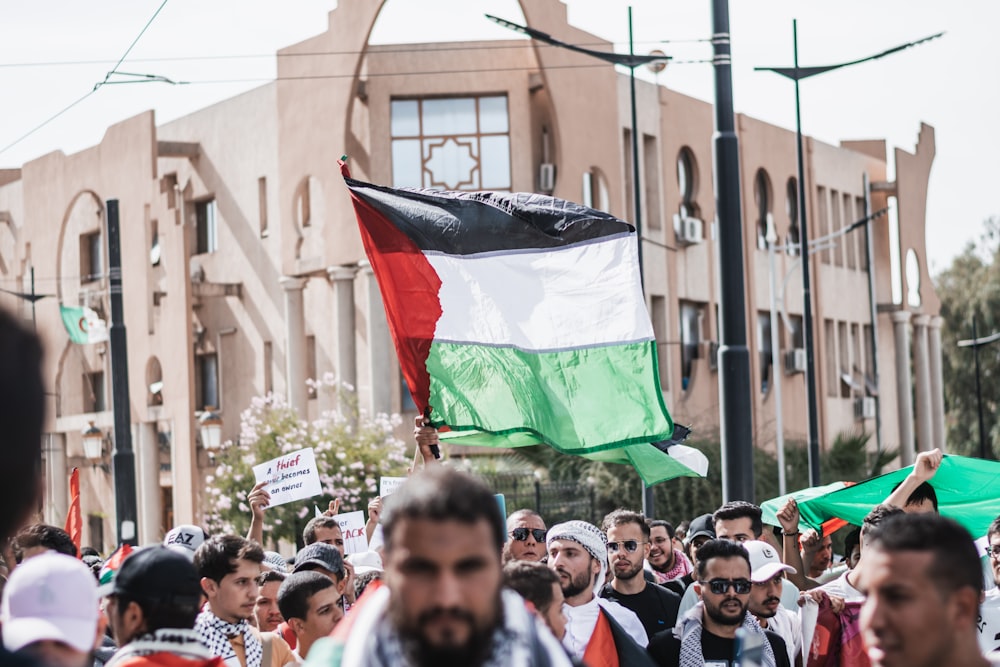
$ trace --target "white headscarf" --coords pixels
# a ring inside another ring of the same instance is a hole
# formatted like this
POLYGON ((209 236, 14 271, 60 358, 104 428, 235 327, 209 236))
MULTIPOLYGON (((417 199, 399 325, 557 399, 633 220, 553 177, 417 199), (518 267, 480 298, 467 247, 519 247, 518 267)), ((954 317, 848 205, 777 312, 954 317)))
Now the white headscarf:
POLYGON ((553 541, 571 540, 579 544, 595 559, 600 563, 601 569, 592 589, 596 597, 604 585, 608 567, 607 538, 601 530, 592 524, 578 519, 558 524, 549 529, 546 539, 546 549, 550 547, 553 541))

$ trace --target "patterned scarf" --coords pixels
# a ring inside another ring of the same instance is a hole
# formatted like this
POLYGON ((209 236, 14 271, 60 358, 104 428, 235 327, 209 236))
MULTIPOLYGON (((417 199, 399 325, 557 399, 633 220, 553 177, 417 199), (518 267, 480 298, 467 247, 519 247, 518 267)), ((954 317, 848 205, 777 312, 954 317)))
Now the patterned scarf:
POLYGON ((197 631, 190 629, 160 629, 150 633, 137 637, 119 649, 107 663, 104 667, 114 667, 132 658, 148 656, 157 653, 169 653, 185 659, 204 661, 214 657, 205 647, 197 631))
POLYGON ((658 584, 662 584, 682 577, 693 571, 692 565, 685 555, 678 549, 673 549, 674 563, 673 567, 663 572, 658 571, 654 568, 650 568, 658 584))
POLYGON ((261 667, 263 652, 260 640, 253 632, 251 627, 246 619, 242 619, 236 624, 229 623, 215 616, 210 610, 205 610, 197 617, 194 629, 198 634, 203 644, 213 656, 218 656, 222 658, 228 667, 243 667, 230 641, 232 637, 242 635, 246 659, 246 667, 261 667))
MULTIPOLYGON (((681 639, 680 662, 680 667, 703 667, 705 663, 702 651, 701 639, 703 627, 704 602, 698 602, 679 622, 674 631, 674 635, 681 639)), ((748 632, 760 635, 764 632, 753 615, 748 612, 744 614, 743 628, 748 632)), ((762 663, 763 667, 776 667, 776 660, 770 642, 765 637, 763 643, 764 658, 762 663)))

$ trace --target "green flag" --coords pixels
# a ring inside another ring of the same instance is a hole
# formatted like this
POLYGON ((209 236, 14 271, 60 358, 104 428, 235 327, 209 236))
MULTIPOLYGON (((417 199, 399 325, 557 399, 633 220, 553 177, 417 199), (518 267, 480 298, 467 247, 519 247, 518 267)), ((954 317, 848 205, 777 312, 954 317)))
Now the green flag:
MULTIPOLYGON (((957 520, 976 538, 985 535, 990 523, 1000 515, 1000 462, 950 455, 944 457, 938 471, 930 481, 937 494, 940 514, 957 520)), ((821 496, 803 500, 798 503, 803 523, 818 529, 825 520, 836 517, 858 526, 874 505, 883 502, 893 490, 913 469, 909 466, 821 496)))
POLYGON ((70 338, 74 343, 83 344, 97 343, 108 340, 108 334, 106 324, 93 309, 86 307, 69 307, 60 305, 61 316, 65 327, 70 338))

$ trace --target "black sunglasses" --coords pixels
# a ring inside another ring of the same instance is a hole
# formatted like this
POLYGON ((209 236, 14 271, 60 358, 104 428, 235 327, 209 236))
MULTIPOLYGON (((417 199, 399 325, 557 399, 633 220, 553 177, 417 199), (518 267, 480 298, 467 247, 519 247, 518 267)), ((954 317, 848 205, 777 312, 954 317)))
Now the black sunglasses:
POLYGON ((699 582, 708 585, 709 589, 713 594, 720 595, 725 594, 731 586, 737 595, 748 594, 751 590, 751 581, 747 579, 737 579, 733 580, 727 579, 714 579, 707 582, 699 582))
POLYGON ((510 536, 516 541, 526 541, 529 535, 530 534, 537 543, 545 543, 547 532, 545 529, 530 529, 522 527, 520 528, 516 528, 511 531, 510 536))
POLYGON ((607 549, 609 553, 616 553, 620 547, 627 553, 634 553, 638 548, 640 544, 645 544, 645 542, 640 542, 636 540, 625 540, 618 542, 608 542, 607 549))

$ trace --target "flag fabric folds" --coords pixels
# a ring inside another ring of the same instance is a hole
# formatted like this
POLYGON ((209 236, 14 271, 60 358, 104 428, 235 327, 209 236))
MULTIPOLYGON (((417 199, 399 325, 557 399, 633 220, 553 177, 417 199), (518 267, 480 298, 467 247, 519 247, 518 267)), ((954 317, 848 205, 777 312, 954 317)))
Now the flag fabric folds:
POLYGON ((79 469, 74 466, 69 478, 70 502, 65 524, 65 530, 70 536, 76 548, 78 558, 80 554, 82 534, 82 521, 80 491, 79 469))
POLYGON ((395 189, 350 179, 345 164, 342 168, 354 204, 365 249, 378 283, 405 380, 419 410, 426 411, 435 427, 447 426, 460 443, 509 447, 544 443, 564 453, 596 456, 646 466, 650 479, 659 475, 696 474, 648 443, 669 439, 674 428, 659 387, 656 344, 641 287, 634 227, 606 213, 544 195, 395 189), (658 473, 649 468, 649 459, 660 462, 658 473))
POLYGON ((93 309, 86 307, 71 307, 60 305, 60 313, 67 332, 72 342, 80 344, 87 344, 108 341, 108 332, 106 322, 100 318, 93 309))
POLYGON ((111 582, 123 563, 133 550, 129 544, 123 543, 120 547, 113 552, 104 563, 99 573, 99 584, 103 585, 111 582))

